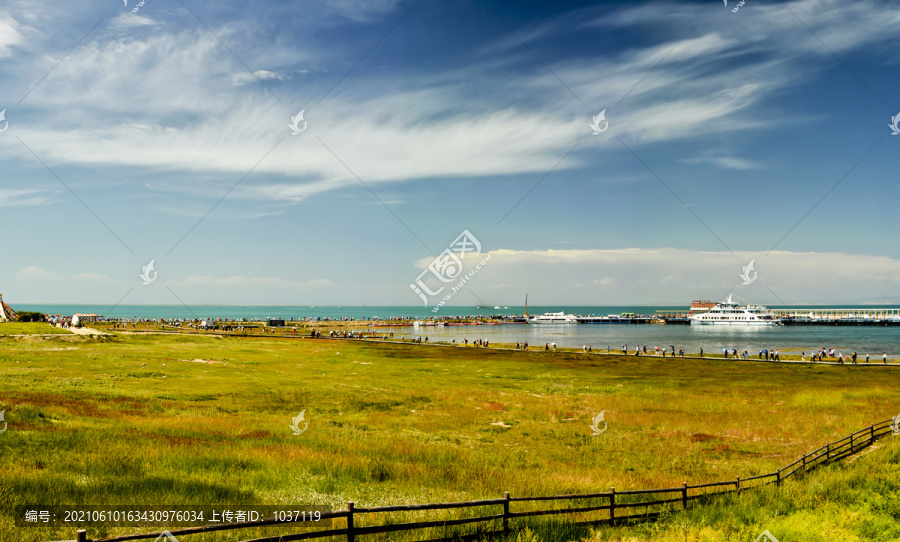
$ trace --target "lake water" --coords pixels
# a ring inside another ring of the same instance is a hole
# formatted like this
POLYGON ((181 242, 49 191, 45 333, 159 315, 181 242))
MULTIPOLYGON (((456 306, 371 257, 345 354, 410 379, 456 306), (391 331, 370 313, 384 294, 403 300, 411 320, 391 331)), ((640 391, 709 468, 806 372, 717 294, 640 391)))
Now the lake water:
POLYGON ((386 330, 393 330, 396 336, 402 333, 408 336, 426 335, 430 341, 457 341, 482 339, 497 343, 529 342, 529 347, 544 347, 545 343, 556 343, 560 347, 580 348, 585 344, 591 344, 594 351, 605 351, 608 345, 615 351, 621 351, 622 344, 627 344, 632 354, 637 345, 647 345, 649 354, 657 345, 661 348, 673 345, 677 348, 684 347, 687 353, 697 353, 701 347, 708 353, 721 353, 722 348, 748 349, 753 356, 761 349, 777 349, 785 353, 811 352, 823 348, 833 348, 848 355, 855 351, 863 359, 866 352, 879 362, 883 351, 890 357, 900 356, 900 327, 855 326, 779 326, 755 329, 722 328, 709 326, 634 324, 584 324, 550 325, 504 324, 492 326, 468 326, 377 328, 380 335, 386 330))

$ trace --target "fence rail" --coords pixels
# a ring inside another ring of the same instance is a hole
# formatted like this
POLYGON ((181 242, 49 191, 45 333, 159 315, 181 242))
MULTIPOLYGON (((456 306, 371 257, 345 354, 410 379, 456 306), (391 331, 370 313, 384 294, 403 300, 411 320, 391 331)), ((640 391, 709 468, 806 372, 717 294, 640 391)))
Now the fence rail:
MULTIPOLYGON (((510 520, 516 518, 608 511, 608 517, 590 520, 582 523, 615 525, 630 521, 657 517, 661 510, 651 512, 650 508, 680 503, 682 509, 687 509, 691 501, 747 490, 771 484, 780 485, 784 479, 850 456, 856 451, 873 443, 877 439, 893 432, 891 419, 875 424, 818 448, 774 472, 726 481, 690 485, 683 483, 681 487, 618 491, 612 486, 608 492, 567 495, 511 497, 507 491, 504 498, 453 502, 359 508, 349 501, 347 509, 322 514, 322 519, 343 518, 347 525, 342 528, 282 535, 252 539, 244 542, 283 542, 345 535, 348 542, 354 542, 357 535, 448 527, 475 523, 502 522, 502 532, 508 532, 510 520), (361 526, 357 525, 358 518, 366 514, 380 514, 394 512, 429 511, 487 507, 502 507, 501 513, 465 518, 361 526), (542 510, 510 511, 511 503, 547 501, 581 501, 593 500, 605 500, 606 504, 542 510), (622 500, 639 496, 668 494, 679 493, 678 497, 649 501, 634 501, 622 500), (619 515, 616 511, 645 507, 643 514, 619 515), (706 490, 710 488, 728 488, 700 492, 690 495, 689 491, 706 490)), ((256 521, 188 528, 171 531, 172 535, 178 536, 226 530, 271 526, 292 522, 270 518, 256 521)), ((86 530, 78 530, 75 542, 116 542, 159 538, 162 532, 132 534, 92 540, 87 538, 86 530)))

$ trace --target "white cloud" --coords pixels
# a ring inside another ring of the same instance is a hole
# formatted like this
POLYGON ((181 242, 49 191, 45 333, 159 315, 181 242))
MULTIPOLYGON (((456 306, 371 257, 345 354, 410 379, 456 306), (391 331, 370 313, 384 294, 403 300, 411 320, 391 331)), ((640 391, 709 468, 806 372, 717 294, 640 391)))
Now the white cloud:
POLYGON ((23 37, 19 30, 19 23, 7 13, 0 12, 0 58, 6 57, 11 55, 14 47, 23 41, 23 37))
MULTIPOLYGON (((522 251, 501 249, 490 252, 491 259, 466 286, 488 303, 510 303, 529 292, 535 304, 607 305, 644 304, 687 305, 693 298, 721 299, 731 291, 751 302, 771 304, 860 303, 884 299, 885 292, 894 292, 900 280, 900 260, 880 256, 840 253, 775 251, 768 255, 746 251, 736 253, 701 251, 662 247, 603 250, 548 250, 522 251), (758 279, 746 287, 739 275, 744 265, 754 257, 758 279)), ((414 265, 419 270, 429 262, 423 260, 414 265)), ((410 281, 418 275, 412 268, 410 281)), ((430 281, 430 286, 441 286, 437 281, 430 281)))
POLYGON ((709 156, 705 157, 697 157, 680 160, 684 163, 693 164, 707 164, 716 166, 724 169, 747 170, 760 169, 761 166, 753 162, 739 157, 727 156, 709 156))
POLYGON ((35 189, 0 189, 0 207, 29 206, 48 204, 53 201, 49 198, 43 195, 44 191, 35 189))
POLYGON ((358 22, 368 22, 380 18, 396 9, 402 2, 402 0, 326 0, 325 6, 329 9, 348 19, 358 22))
MULTIPOLYGON (((511 59, 494 43, 494 55, 460 69, 415 76, 401 86, 394 79, 371 76, 362 84, 343 84, 319 109, 302 102, 310 128, 300 136, 289 137, 289 114, 256 83, 207 31, 200 29, 175 33, 160 30, 144 37, 133 35, 80 44, 29 97, 49 110, 68 113, 45 127, 19 126, 21 137, 47 160, 97 166, 123 166, 155 171, 216 172, 243 175, 255 166, 253 176, 269 180, 241 185, 230 197, 297 202, 319 193, 358 184, 348 167, 368 184, 466 176, 500 176, 584 167, 589 159, 587 142, 557 166, 558 159, 586 134, 588 117, 558 80, 540 65, 525 74, 508 70, 511 59), (470 94, 459 81, 476 80, 486 92, 470 94), (256 165, 283 138, 279 147, 256 165)), ((561 60, 551 69, 588 104, 612 104, 630 92, 628 108, 609 108, 610 138, 590 140, 591 152, 602 151, 618 137, 644 144, 720 135, 798 121, 786 114, 751 117, 750 110, 776 92, 814 75, 818 64, 805 61, 831 54, 796 24, 781 5, 759 6, 739 24, 722 27, 729 19, 706 21, 680 44, 680 35, 644 48, 633 47, 615 56, 561 60)), ((789 3, 822 36, 832 39, 838 52, 891 40, 900 8, 873 9, 873 2, 860 2, 846 8, 857 23, 851 30, 827 9, 836 3, 822 0, 789 3)), ((620 26, 641 24, 671 25, 671 17, 688 20, 710 6, 653 4, 598 17, 594 25, 620 26)), ((327 6, 350 17, 390 12, 399 7, 399 1, 346 2, 333 0, 327 6)), ((686 160, 737 170, 761 167, 745 159, 723 154, 686 160)), ((557 36, 567 28, 556 21, 527 30, 536 37, 557 36)), ((261 80, 284 80, 291 69, 257 69, 261 80)), ((135 16, 120 14, 115 20, 136 22, 135 16)), ((309 53, 297 52, 295 62, 309 60, 309 53)), ((168 190, 189 191, 191 186, 175 186, 168 190)), ((14 150, 19 156, 30 159, 22 148, 14 150)))
POLYGON ((129 12, 123 12, 113 18, 110 22, 110 27, 114 29, 125 29, 137 27, 154 26, 160 25, 159 23, 148 17, 127 11, 129 12))
POLYGON ((233 86, 241 86, 259 80, 263 80, 263 81, 272 79, 279 80, 284 80, 285 78, 280 74, 266 70, 258 70, 252 73, 245 71, 239 72, 232 75, 231 79, 233 86))

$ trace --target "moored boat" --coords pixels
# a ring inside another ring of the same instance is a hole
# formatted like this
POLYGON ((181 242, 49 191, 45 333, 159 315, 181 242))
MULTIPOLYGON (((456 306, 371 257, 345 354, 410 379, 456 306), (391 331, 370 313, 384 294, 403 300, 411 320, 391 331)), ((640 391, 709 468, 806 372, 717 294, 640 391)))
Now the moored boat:
POLYGON ((689 322, 693 325, 742 326, 750 327, 761 326, 772 326, 784 324, 782 319, 775 316, 763 305, 741 305, 733 301, 730 294, 725 301, 718 303, 712 308, 699 314, 692 314, 689 322))
POLYGON ((526 320, 530 324, 573 324, 578 323, 577 317, 573 314, 566 314, 563 312, 555 312, 551 313, 549 312, 538 316, 534 316, 526 320))

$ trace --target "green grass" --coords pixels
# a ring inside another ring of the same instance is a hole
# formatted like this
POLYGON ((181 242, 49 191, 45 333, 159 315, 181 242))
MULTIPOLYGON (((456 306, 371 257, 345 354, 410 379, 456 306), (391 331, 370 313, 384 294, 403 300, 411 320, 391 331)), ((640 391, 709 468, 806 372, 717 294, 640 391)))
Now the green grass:
MULTIPOLYGON (((15 504, 156 504, 245 503, 344 506, 348 500, 367 506, 501 497, 506 490, 515 496, 669 487, 771 472, 823 444, 896 414, 899 370, 647 357, 592 356, 321 340, 130 334, 104 339, 75 336, 0 339, 0 410, 6 409, 7 432, 0 434, 0 539, 53 540, 73 537, 73 528, 15 528, 10 511, 15 504), (605 434, 591 438, 590 419, 602 410, 609 425, 605 434), (288 425, 304 409, 310 429, 295 437, 288 425)), ((751 529, 788 516, 777 507, 783 498, 814 541, 839 528, 862 538, 868 523, 843 511, 823 522, 805 521, 817 501, 790 488, 817 483, 838 486, 853 478, 884 489, 851 507, 886 506, 897 486, 896 449, 886 445, 850 466, 837 466, 762 497, 744 496, 647 526, 592 532, 547 522, 535 524, 534 535, 548 541, 600 536, 596 540, 735 540, 735 524, 751 529)), ((134 532, 128 528, 91 528, 89 537, 134 532)), ((240 540, 251 535, 191 536, 187 540, 240 540)), ((396 534, 364 539, 400 539, 396 534)))
POLYGON ((47 323, 33 322, 2 322, 0 325, 0 335, 30 335, 71 334, 69 330, 58 328, 47 323))

